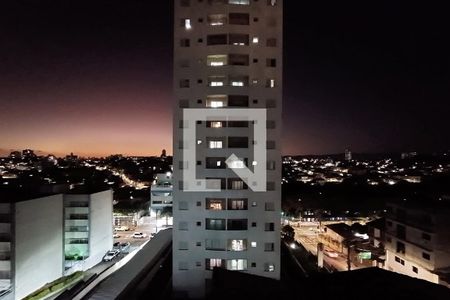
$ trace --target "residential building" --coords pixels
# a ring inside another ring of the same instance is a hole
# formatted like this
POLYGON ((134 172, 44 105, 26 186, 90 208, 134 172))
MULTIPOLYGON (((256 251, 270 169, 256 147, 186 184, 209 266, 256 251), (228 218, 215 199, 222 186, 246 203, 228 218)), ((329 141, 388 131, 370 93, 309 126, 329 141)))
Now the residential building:
POLYGON ((5 293, 0 299, 21 299, 40 288, 49 282, 79 270, 85 270, 99 263, 106 252, 112 248, 112 190, 91 193, 81 193, 74 191, 67 194, 38 195, 14 193, 7 193, 1 194, 0 209, 0 288, 5 293))
POLYGON ((389 270, 435 283, 442 284, 450 288, 450 236, 449 232, 450 224, 450 199, 442 197, 438 199, 417 198, 405 199, 398 201, 393 201, 388 203, 386 222, 386 239, 385 243, 386 251, 386 257, 385 268, 389 270))
POLYGON ((158 174, 157 173, 156 178, 151 186, 150 190, 151 196, 151 200, 150 211, 151 215, 156 215, 163 210, 164 207, 172 207, 172 202, 173 198, 172 194, 173 190, 172 179, 172 175, 171 171, 166 173, 158 174))
POLYGON ((208 0, 202 1, 176 0, 175 4, 174 63, 174 95, 175 99, 174 136, 174 210, 173 288, 176 294, 193 298, 202 298, 208 289, 214 267, 218 267, 276 279, 280 278, 280 222, 281 200, 281 148, 282 58, 283 0, 208 0), (226 160, 233 154, 240 158, 234 168, 253 168, 258 162, 253 159, 253 145, 258 142, 253 136, 255 120, 199 120, 194 124, 196 131, 196 141, 183 141, 183 134, 186 124, 182 114, 185 108, 196 109, 205 109, 218 112, 228 109, 260 109, 267 112, 267 142, 265 146, 267 153, 267 192, 255 192, 227 165, 226 160), (218 179, 220 192, 212 191, 184 191, 183 169, 195 168, 197 179, 218 179), (183 149, 195 146, 196 160, 183 159, 183 149))

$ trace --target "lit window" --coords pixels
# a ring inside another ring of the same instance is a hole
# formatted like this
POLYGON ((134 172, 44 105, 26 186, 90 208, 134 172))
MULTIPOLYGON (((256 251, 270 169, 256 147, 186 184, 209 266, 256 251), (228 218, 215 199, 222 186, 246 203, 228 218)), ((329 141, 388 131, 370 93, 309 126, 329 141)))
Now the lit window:
POLYGON ((210 66, 214 67, 227 65, 228 61, 227 63, 228 58, 227 55, 211 55, 207 56, 207 65, 210 66))
POLYGON ((229 242, 229 250, 232 251, 242 251, 246 250, 246 240, 232 240, 230 241, 229 242))
POLYGON ((212 96, 207 96, 206 105, 206 107, 214 108, 218 108, 227 106, 227 96, 225 95, 210 95, 212 96))
POLYGON ((246 270, 247 268, 247 260, 245 259, 233 259, 227 261, 227 269, 229 270, 233 270, 237 271, 242 270, 246 270))
POLYGON ((210 86, 215 87, 219 86, 223 86, 225 84, 221 81, 212 81, 210 84, 210 86))
POLYGON ((257 242, 251 242, 251 246, 252 248, 256 248, 257 246, 257 242))
POLYGON ((208 21, 209 25, 214 26, 222 26, 226 24, 227 20, 227 16, 223 14, 214 14, 208 16, 208 21))
POLYGON ((244 86, 244 82, 240 81, 232 81, 231 84, 233 86, 238 86, 240 87, 244 86))
POLYGON ((188 30, 192 29, 191 20, 188 18, 184 18, 186 19, 182 19, 181 22, 181 26, 185 27, 184 28, 188 30))
POLYGON ((211 210, 222 210, 226 207, 224 207, 225 199, 213 199, 207 198, 206 201, 206 209, 211 210))
POLYGON ((274 272, 275 270, 275 266, 274 264, 266 263, 264 266, 264 271, 267 272, 274 272))
POLYGON ((228 167, 232 169, 238 169, 245 168, 245 164, 243 160, 239 159, 235 160, 234 160, 228 163, 228 167))
POLYGON ((268 84, 268 85, 270 88, 274 88, 275 86, 275 79, 269 79, 268 84))
POLYGON ((229 0, 228 2, 229 4, 242 5, 249 5, 250 0, 229 0))
POLYGON ((223 147, 223 142, 221 141, 209 141, 209 149, 222 149, 223 147))
POLYGON ((256 44, 259 42, 259 38, 257 37, 253 37, 252 41, 255 45, 256 44))
POLYGON ((217 121, 213 121, 210 126, 213 128, 222 128, 223 126, 223 122, 217 121))
POLYGON ((268 5, 271 6, 276 6, 277 2, 277 0, 268 0, 268 5))

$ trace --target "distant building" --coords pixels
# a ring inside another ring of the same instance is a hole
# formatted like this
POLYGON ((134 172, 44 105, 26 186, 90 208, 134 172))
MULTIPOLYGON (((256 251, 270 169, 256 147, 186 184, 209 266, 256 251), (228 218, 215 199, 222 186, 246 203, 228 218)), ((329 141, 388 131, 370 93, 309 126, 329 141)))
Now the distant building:
POLYGON ((20 151, 14 151, 10 153, 9 158, 14 159, 21 159, 22 157, 22 155, 20 151))
POLYGON ((352 153, 349 149, 345 149, 345 154, 344 154, 346 162, 347 161, 351 161, 352 159, 352 153))
POLYGON ((81 193, 61 194, 55 194, 41 197, 30 195, 21 195, 9 193, 1 194, 0 201, 0 295, 0 299, 21 299, 50 282, 79 270, 85 270, 101 262, 104 255, 113 245, 112 228, 112 190, 107 190, 99 192, 86 194, 81 193))
POLYGON ((450 286, 450 201, 446 199, 437 200, 425 199, 406 199, 401 201, 388 203, 386 223, 386 261, 385 268, 389 270, 443 285, 450 286))
POLYGON ((167 157, 166 151, 167 150, 163 149, 160 157, 163 158, 167 157))
POLYGON ((151 196, 151 203, 150 207, 151 211, 151 215, 155 215, 159 212, 165 207, 172 207, 172 202, 173 198, 172 194, 173 190, 172 179, 172 172, 166 172, 168 173, 157 174, 154 182, 151 186, 150 190, 151 196))

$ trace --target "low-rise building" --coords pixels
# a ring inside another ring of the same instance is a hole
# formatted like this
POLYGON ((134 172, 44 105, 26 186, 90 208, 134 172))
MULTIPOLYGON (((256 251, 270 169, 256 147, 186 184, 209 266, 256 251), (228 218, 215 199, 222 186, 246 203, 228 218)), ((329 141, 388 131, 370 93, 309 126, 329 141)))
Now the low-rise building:
POLYGON ((157 174, 156 178, 151 187, 150 191, 151 195, 151 203, 150 207, 152 215, 156 215, 159 212, 165 207, 172 207, 173 196, 172 195, 173 190, 172 181, 172 173, 170 172, 161 174, 157 174))
POLYGON ((386 260, 385 269, 440 284, 450 287, 449 281, 450 269, 450 235, 449 231, 450 225, 450 201, 445 198, 433 199, 420 198, 422 199, 405 199, 388 203, 386 223, 386 260))

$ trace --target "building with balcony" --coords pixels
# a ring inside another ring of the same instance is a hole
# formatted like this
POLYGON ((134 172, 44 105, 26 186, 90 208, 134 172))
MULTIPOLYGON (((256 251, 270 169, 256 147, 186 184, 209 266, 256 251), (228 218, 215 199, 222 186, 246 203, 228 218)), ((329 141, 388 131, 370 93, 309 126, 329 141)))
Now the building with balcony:
POLYGON ((449 281, 450 277, 450 200, 445 198, 433 199, 421 198, 419 199, 405 199, 388 203, 386 222, 386 238, 385 242, 386 252, 386 256, 385 269, 425 280, 450 287, 449 281))
POLYGON ((151 198, 150 212, 152 216, 156 215, 160 212, 166 207, 172 207, 173 198, 172 193, 173 192, 172 173, 168 171, 167 173, 157 174, 156 178, 151 186, 150 191, 151 195, 150 200, 151 198))
POLYGON ((282 59, 283 0, 208 0, 202 1, 176 0, 174 18, 174 96, 175 100, 174 135, 174 181, 173 291, 180 297, 202 298, 208 290, 212 277, 213 268, 218 267, 276 279, 280 278, 281 152, 282 59), (254 157, 254 146, 259 142, 254 135, 256 120, 227 118, 226 110, 259 109, 266 113, 267 119, 263 125, 267 132, 267 141, 263 144, 266 151, 267 166, 263 165, 267 176, 267 188, 265 192, 257 192, 235 173, 234 169, 247 167, 252 171, 259 162, 254 157), (223 113, 224 118, 207 117, 192 124, 183 119, 184 109, 202 109, 218 114, 223 113), (185 191, 186 181, 183 177, 184 170, 195 170, 195 179, 207 179, 205 191, 185 191), (196 141, 183 140, 183 131, 195 127, 196 141), (195 160, 183 157, 183 149, 194 149, 196 153, 195 160), (233 153, 239 160, 226 162, 233 153), (207 191, 214 188, 221 191, 207 191))
POLYGON ((18 192, 9 192, 1 193, 0 210, 0 299, 21 299, 40 288, 49 282, 79 270, 86 270, 100 262, 104 254, 111 248, 113 243, 112 232, 112 190, 91 193, 73 191, 67 194, 38 195, 34 194, 25 194, 18 192))

